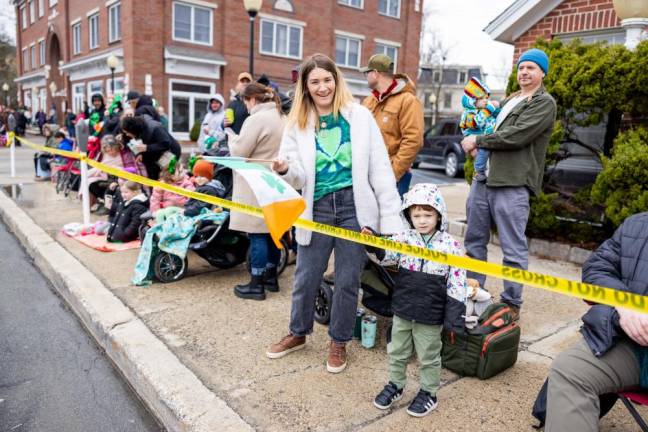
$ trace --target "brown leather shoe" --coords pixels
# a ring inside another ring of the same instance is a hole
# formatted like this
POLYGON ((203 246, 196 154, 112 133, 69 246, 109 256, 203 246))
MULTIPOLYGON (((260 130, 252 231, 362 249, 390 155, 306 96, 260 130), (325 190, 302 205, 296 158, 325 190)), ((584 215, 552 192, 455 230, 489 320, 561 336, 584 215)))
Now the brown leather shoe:
POLYGON ((341 373, 347 366, 346 343, 337 343, 333 341, 330 342, 329 353, 327 363, 327 371, 331 373, 341 373))
POLYGON ((274 359, 280 358, 290 353, 304 348, 305 346, 306 336, 293 336, 292 334, 288 334, 279 342, 270 346, 266 353, 269 358, 274 359))

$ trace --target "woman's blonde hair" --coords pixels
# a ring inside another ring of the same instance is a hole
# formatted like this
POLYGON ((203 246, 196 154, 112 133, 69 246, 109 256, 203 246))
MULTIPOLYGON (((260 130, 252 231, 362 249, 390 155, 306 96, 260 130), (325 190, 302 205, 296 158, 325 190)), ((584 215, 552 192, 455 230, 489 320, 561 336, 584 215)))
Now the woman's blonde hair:
POLYGON ((339 69, 333 61, 327 56, 323 54, 314 54, 305 60, 300 66, 300 70, 291 111, 288 118, 290 123, 296 124, 301 129, 305 129, 311 117, 316 115, 316 108, 308 90, 308 76, 314 69, 319 68, 323 69, 331 73, 334 79, 336 86, 333 102, 333 116, 337 119, 342 108, 352 103, 354 99, 339 69))

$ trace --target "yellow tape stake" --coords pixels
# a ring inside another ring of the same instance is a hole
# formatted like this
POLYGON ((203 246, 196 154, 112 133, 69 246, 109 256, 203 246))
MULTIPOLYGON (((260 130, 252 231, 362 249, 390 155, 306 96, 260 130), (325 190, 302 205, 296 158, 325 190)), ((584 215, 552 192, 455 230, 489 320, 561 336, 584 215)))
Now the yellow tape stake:
MULTIPOLYGON (((298 219, 294 226, 322 234, 415 257, 503 279, 589 301, 614 307, 621 307, 648 314, 648 297, 603 287, 543 274, 482 261, 471 258, 443 253, 341 228, 302 219, 298 219)), ((88 158, 82 154, 57 150, 59 152, 73 155, 65 157, 85 159, 88 164, 109 174, 145 185, 160 188, 181 195, 250 215, 263 218, 263 214, 260 208, 184 189, 114 168, 88 158)), ((50 152, 51 149, 33 144, 19 138, 23 142, 35 148, 50 152)))
POLYGON ((6 147, 12 146, 11 145, 15 138, 15 132, 9 132, 8 134, 8 138, 5 145, 6 145, 6 147))

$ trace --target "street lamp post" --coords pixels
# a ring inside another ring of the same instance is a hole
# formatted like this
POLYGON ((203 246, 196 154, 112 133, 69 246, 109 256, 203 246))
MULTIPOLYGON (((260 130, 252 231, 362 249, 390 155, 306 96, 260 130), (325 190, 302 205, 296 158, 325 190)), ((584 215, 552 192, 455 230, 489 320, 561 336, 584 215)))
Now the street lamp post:
POLYGON ((254 78, 254 24, 255 18, 261 8, 262 4, 262 0, 244 0, 244 5, 250 19, 250 40, 249 63, 249 71, 250 75, 254 78))
POLYGON ((5 101, 6 106, 8 107, 10 103, 9 98, 8 92, 10 87, 9 87, 8 83, 4 82, 2 86, 2 90, 4 91, 5 101))
POLYGON ((107 65, 109 68, 111 72, 111 94, 114 99, 115 87, 114 74, 115 70, 118 66, 119 62, 118 58, 114 55, 110 55, 107 59, 107 65))

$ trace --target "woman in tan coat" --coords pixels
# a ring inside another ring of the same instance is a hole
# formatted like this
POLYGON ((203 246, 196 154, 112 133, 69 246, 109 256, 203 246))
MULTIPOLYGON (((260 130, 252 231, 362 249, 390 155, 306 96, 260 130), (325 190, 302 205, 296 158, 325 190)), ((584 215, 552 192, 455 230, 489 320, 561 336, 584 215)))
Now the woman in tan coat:
MULTIPOLYGON (((244 122, 239 135, 229 134, 229 147, 231 155, 245 158, 273 160, 277 157, 282 138, 284 126, 284 119, 281 113, 280 101, 277 94, 269 87, 253 82, 246 87, 241 95, 250 115, 244 122)), ((246 299, 265 300, 265 290, 275 292, 279 290, 277 278, 277 265, 281 255, 271 238, 264 219, 233 212, 230 221, 230 229, 247 232, 251 242, 251 280, 248 284, 235 286, 235 296, 246 299)), ((254 193, 244 179, 235 173, 234 177, 232 201, 258 206, 254 193)))

